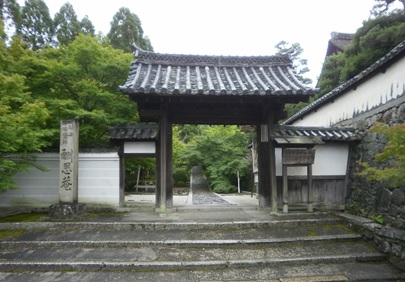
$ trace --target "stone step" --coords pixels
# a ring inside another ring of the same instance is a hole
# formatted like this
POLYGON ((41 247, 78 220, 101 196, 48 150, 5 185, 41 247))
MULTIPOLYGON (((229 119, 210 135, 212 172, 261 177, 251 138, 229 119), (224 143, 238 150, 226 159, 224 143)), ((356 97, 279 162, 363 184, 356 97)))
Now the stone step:
POLYGON ((53 271, 49 270, 41 271, 32 271, 28 269, 18 271, 0 272, 0 281, 7 281, 19 282, 34 281, 48 282, 59 281, 144 281, 159 282, 163 281, 167 282, 212 281, 251 281, 284 282, 354 281, 373 281, 377 282, 390 281, 404 281, 405 278, 402 273, 390 265, 385 263, 370 263, 345 262, 337 264, 326 263, 314 264, 305 263, 294 265, 286 265, 280 264, 267 267, 253 265, 248 267, 241 267, 235 268, 225 267, 217 269, 192 269, 173 271, 130 271, 110 271, 106 270, 103 265, 99 264, 95 271, 53 271))
POLYGON ((262 239, 212 240, 166 240, 162 241, 156 240, 130 240, 132 241, 124 240, 85 240, 63 241, 4 241, 0 242, 0 249, 25 249, 29 248, 33 249, 42 248, 63 248, 67 247, 74 248, 100 248, 109 247, 113 248, 122 247, 158 246, 201 247, 230 246, 241 245, 246 246, 265 245, 267 246, 289 244, 293 243, 298 244, 311 243, 315 242, 319 243, 357 241, 362 239, 361 235, 351 234, 342 234, 340 235, 329 235, 305 237, 281 238, 262 239))
POLYGON ((344 219, 335 217, 324 217, 320 218, 308 218, 304 219, 298 218, 291 218, 275 220, 245 221, 208 222, 126 222, 122 221, 118 222, 88 222, 84 221, 80 222, 54 222, 50 221, 38 222, 27 222, 5 223, 0 223, 0 230, 13 230, 24 229, 28 230, 37 229, 73 229, 78 230, 83 229, 88 230, 92 229, 103 230, 196 230, 219 229, 240 229, 263 228, 296 227, 312 226, 335 225, 339 225, 347 223, 344 219))
MULTIPOLYGON (((148 222, 134 222, 129 220, 125 222, 57 222, 13 223, 11 230, 26 229, 22 233, 16 232, 14 237, 0 241, 0 280, 9 281, 110 281, 114 280, 129 281, 272 281, 402 281, 405 277, 404 273, 390 264, 384 255, 376 251, 362 240, 361 236, 354 233, 345 226, 345 221, 339 218, 320 213, 309 215, 280 216, 272 220, 211 222, 207 221, 191 222, 166 221, 148 222)), ((0 224, 0 229, 6 229, 12 225, 0 224)))
POLYGON ((112 263, 131 262, 138 264, 140 268, 165 270, 166 266, 172 270, 199 266, 203 268, 220 266, 229 264, 238 265, 246 265, 250 261, 255 264, 260 263, 267 264, 283 262, 294 264, 297 260, 300 264, 302 259, 312 263, 320 263, 341 262, 342 258, 353 261, 365 260, 381 261, 386 257, 373 251, 363 244, 336 244, 322 245, 318 243, 308 244, 304 246, 298 245, 270 247, 264 245, 250 246, 245 246, 189 247, 182 247, 176 246, 168 247, 164 246, 122 247, 113 248, 109 247, 99 248, 81 248, 73 247, 61 249, 48 248, 34 249, 3 250, 0 255, 0 270, 9 263, 22 264, 34 264, 39 263, 47 265, 69 263, 73 265, 77 263, 83 264, 90 263, 112 263))
POLYGON ((248 245, 241 243, 220 245, 218 241, 213 246, 206 243, 203 245, 180 245, 176 244, 172 245, 161 244, 145 245, 126 245, 113 244, 115 245, 95 244, 91 247, 75 246, 75 244, 46 244, 41 244, 33 246, 25 244, 22 246, 18 244, 9 245, 8 248, 3 248, 0 254, 0 262, 11 261, 30 261, 34 260, 38 262, 50 260, 54 262, 59 261, 96 261, 101 260, 122 261, 181 261, 185 262, 198 261, 204 261, 235 260, 285 258, 292 259, 302 257, 310 257, 315 254, 319 256, 328 257, 333 257, 337 255, 348 255, 359 257, 366 255, 376 255, 380 258, 380 254, 376 252, 363 242, 306 241, 305 244, 299 242, 279 244, 260 244, 248 245))
MULTIPOLYGON (((60 241, 74 242, 75 241, 88 241, 92 242, 103 241, 131 242, 135 241, 152 242, 163 242, 170 243, 182 241, 191 241, 204 243, 204 241, 210 241, 212 245, 218 239, 223 245, 228 241, 242 242, 246 243, 250 240, 255 243, 268 242, 281 242, 284 240, 294 241, 292 240, 311 240, 316 238, 320 240, 328 240, 341 239, 347 237, 351 239, 360 237, 354 234, 343 225, 322 225, 318 226, 278 227, 264 227, 246 228, 242 226, 236 227, 216 228, 194 229, 184 229, 144 230, 140 229, 130 230, 97 229, 93 228, 85 229, 56 228, 50 229, 33 229, 27 230, 22 234, 12 240, 13 242, 24 241, 30 241, 34 242, 41 241, 47 242, 60 241)), ((4 241, 0 244, 6 244, 4 241)))
POLYGON ((313 264, 370 261, 383 261, 385 257, 372 249, 366 244, 360 241, 358 236, 339 235, 335 236, 282 238, 271 240, 259 240, 249 239, 245 241, 233 240, 204 240, 146 241, 123 242, 117 241, 103 242, 77 241, 71 242, 67 241, 55 242, 44 241, 30 242, 25 241, 7 242, 1 242, 2 251, 0 255, 0 270, 6 271, 15 270, 22 270, 31 268, 37 271, 95 271, 101 266, 107 271, 119 270, 126 271, 130 270, 137 271, 145 270, 174 271, 185 269, 205 269, 212 268, 262 266, 309 263, 313 264))
MULTIPOLYGON (((87 250, 83 250, 79 254, 77 249, 70 250, 76 252, 75 256, 70 258, 61 252, 57 252, 52 255, 50 252, 44 252, 40 254, 36 252, 31 253, 35 256, 35 261, 29 259, 25 260, 19 260, 17 253, 9 253, 10 257, 15 254, 17 258, 0 261, 0 271, 25 271, 29 270, 34 271, 175 271, 191 269, 200 270, 234 268, 263 267, 287 266, 325 264, 333 264, 363 262, 377 262, 384 261, 385 257, 376 253, 351 254, 333 255, 318 255, 295 257, 276 257, 256 259, 257 258, 243 259, 233 259, 226 260, 222 259, 214 260, 199 260, 185 261, 181 260, 169 261, 164 260, 150 261, 139 261, 125 260, 125 254, 118 252, 124 257, 113 260, 105 251, 100 250, 97 253, 98 259, 92 256, 87 259, 79 257, 87 250), (43 255, 48 255, 47 260, 39 260, 43 255)), ((106 251, 112 251, 107 249, 106 251)))

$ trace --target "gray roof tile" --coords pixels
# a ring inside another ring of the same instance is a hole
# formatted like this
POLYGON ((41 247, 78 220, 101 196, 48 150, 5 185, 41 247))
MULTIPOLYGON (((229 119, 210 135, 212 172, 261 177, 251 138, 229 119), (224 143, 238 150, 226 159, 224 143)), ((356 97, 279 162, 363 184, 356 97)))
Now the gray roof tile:
POLYGON ((314 127, 295 126, 287 125, 277 125, 275 127, 274 138, 300 137, 304 136, 309 137, 319 137, 323 141, 341 141, 346 142, 351 141, 355 141, 360 139, 360 137, 353 128, 314 127))
POLYGON ((158 125, 154 124, 133 124, 129 125, 117 125, 109 130, 107 137, 112 141, 122 140, 123 141, 140 141, 157 140, 158 136, 159 128, 158 130, 158 125))
POLYGON ((131 65, 128 78, 124 85, 119 87, 122 92, 130 94, 187 95, 196 95, 200 94, 213 95, 313 95, 315 90, 302 84, 296 77, 292 68, 292 62, 289 55, 261 56, 242 57, 236 56, 209 56, 162 54, 145 51, 137 47, 135 53, 135 61, 131 65))

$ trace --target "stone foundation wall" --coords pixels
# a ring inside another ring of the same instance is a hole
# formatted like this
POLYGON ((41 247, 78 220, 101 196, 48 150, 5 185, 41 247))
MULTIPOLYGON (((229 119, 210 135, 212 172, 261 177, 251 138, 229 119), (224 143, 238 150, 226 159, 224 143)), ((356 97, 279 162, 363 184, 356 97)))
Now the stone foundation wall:
POLYGON ((405 123, 405 98, 403 95, 401 98, 379 107, 353 119, 340 123, 339 125, 355 127, 363 137, 361 142, 354 145, 351 152, 349 186, 349 191, 347 191, 346 208, 349 213, 373 219, 377 222, 392 227, 405 230, 405 187, 398 187, 394 188, 390 187, 386 184, 374 181, 369 181, 362 177, 355 174, 361 170, 358 161, 366 162, 373 166, 377 166, 383 168, 391 164, 388 162, 383 164, 374 162, 374 155, 381 152, 387 143, 384 136, 376 133, 370 132, 370 128, 377 122, 381 122, 390 126, 405 123))

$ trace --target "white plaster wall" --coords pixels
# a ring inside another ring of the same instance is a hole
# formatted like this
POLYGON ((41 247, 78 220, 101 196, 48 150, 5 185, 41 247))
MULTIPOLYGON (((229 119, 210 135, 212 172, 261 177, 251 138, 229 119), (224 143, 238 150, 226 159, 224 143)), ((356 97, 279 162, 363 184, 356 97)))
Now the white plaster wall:
MULTIPOLYGON (((79 193, 79 202, 97 205, 106 205, 119 206, 119 155, 115 153, 79 153, 79 181, 78 185, 79 193)), ((59 153, 44 153, 37 155, 37 163, 47 169, 47 171, 42 171, 35 169, 31 169, 31 172, 21 172, 16 175, 15 181, 19 189, 6 191, 0 195, 0 206, 12 206, 16 205, 23 206, 47 207, 52 204, 58 203, 59 199, 58 189, 59 185, 59 153)))
POLYGON ((322 105, 316 112, 312 112, 306 115, 300 120, 295 121, 292 125, 303 126, 330 126, 342 121, 350 119, 355 115, 377 107, 405 95, 405 57, 389 67, 385 73, 379 73, 357 86, 356 90, 350 89, 345 93, 337 98, 332 102, 322 105))
POLYGON ((124 145, 124 153, 128 154, 154 154, 156 151, 156 146, 155 142, 125 142, 124 145))
POLYGON ((80 153, 79 158, 79 202, 91 204, 109 205, 118 206, 119 202, 119 157, 117 153, 80 153))
MULTIPOLYGON (((347 164, 348 160, 349 152, 349 144, 334 144, 329 144, 319 145, 315 146, 315 158, 312 172, 313 176, 342 176, 346 175, 347 164)), ((288 167, 288 176, 307 176, 307 167, 288 167)), ((282 151, 280 148, 276 148, 276 176, 282 176, 282 157, 281 159, 282 151)))

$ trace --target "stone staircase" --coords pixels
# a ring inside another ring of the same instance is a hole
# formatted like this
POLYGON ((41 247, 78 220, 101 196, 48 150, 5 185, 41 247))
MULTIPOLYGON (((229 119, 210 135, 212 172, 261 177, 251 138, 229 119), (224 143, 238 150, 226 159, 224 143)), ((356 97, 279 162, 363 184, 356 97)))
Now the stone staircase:
MULTIPOLYGON (((341 218, 323 213, 305 214, 297 214, 281 216, 265 221, 202 222, 158 221, 153 222, 111 221, 54 222, 16 223, 4 223, 0 226, 2 230, 15 230, 14 234, 0 241, 0 281, 170 281, 347 281, 405 281, 405 273, 389 264, 385 256, 375 250, 363 241, 360 235, 353 233, 345 227, 345 221, 341 218)), ((218 210, 212 209, 185 210, 180 212, 180 217, 188 213, 205 213, 207 217, 218 215, 218 210)), ((225 212, 233 212, 227 208, 225 212)))

